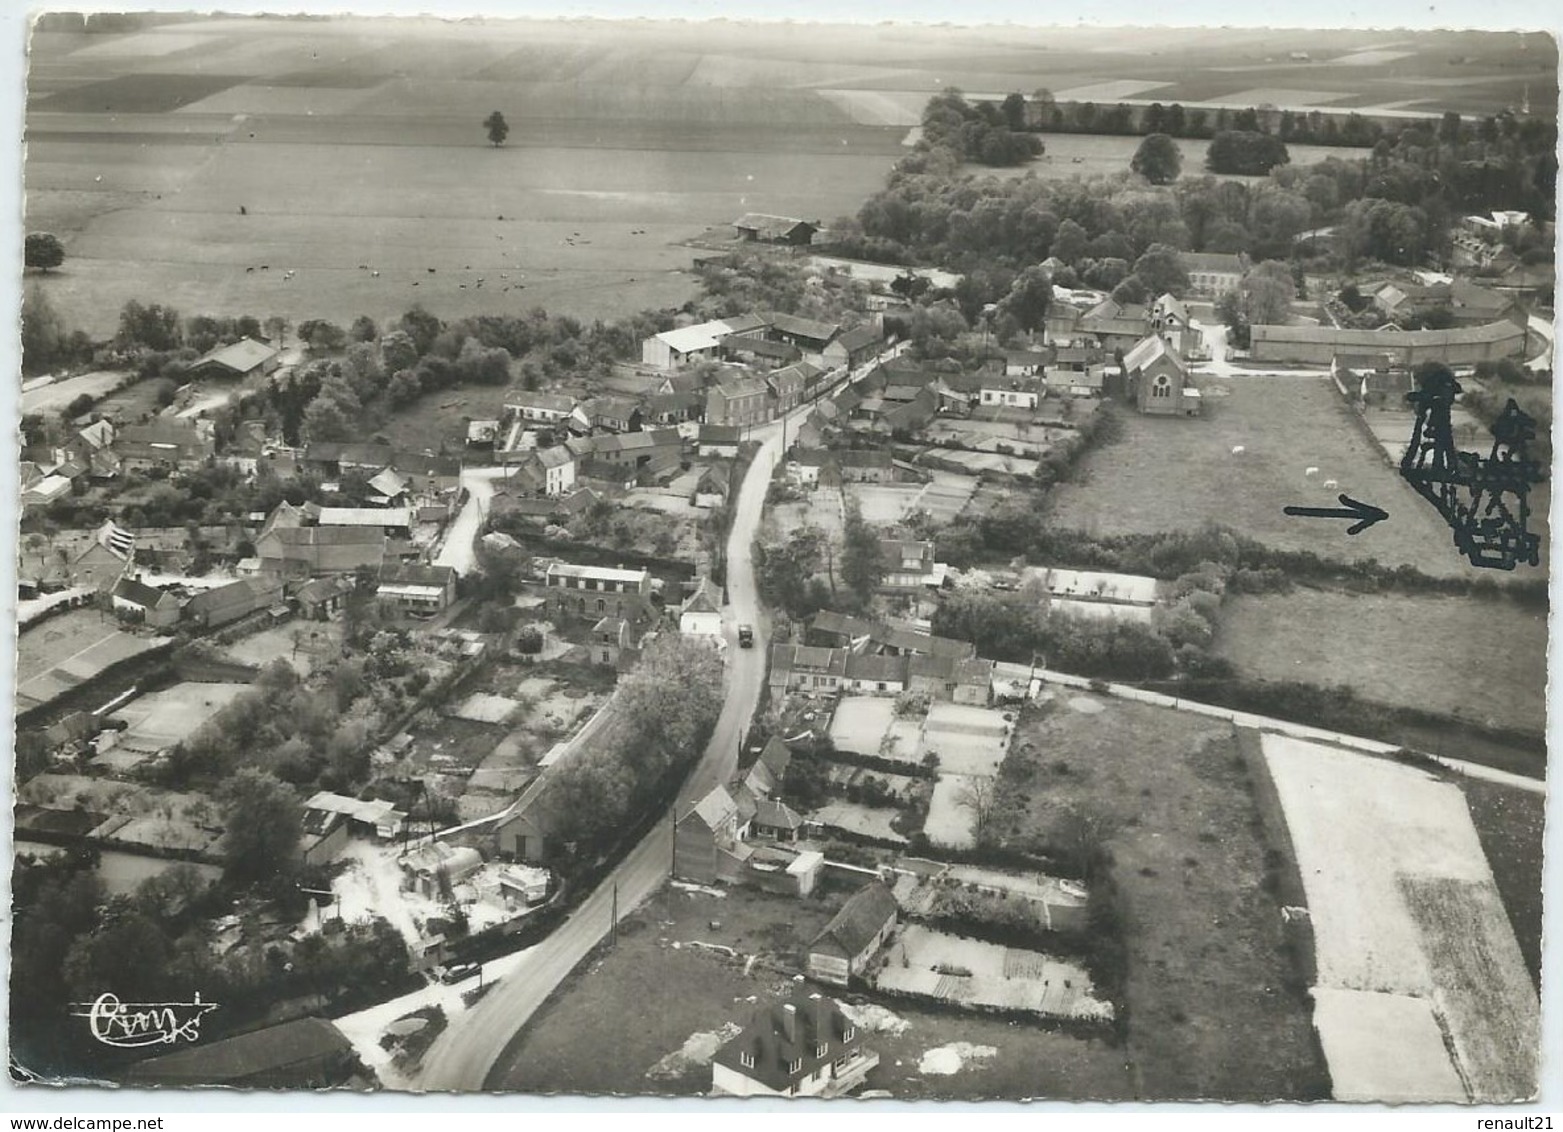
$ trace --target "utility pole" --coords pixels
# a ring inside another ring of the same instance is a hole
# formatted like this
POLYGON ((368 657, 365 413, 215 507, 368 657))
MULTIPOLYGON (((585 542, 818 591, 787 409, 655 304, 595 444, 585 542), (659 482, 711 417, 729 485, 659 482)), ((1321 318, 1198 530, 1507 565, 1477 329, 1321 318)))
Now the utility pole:
POLYGON ((610 948, 616 948, 618 918, 617 914, 618 900, 618 885, 615 880, 612 890, 612 905, 610 929, 610 948))
POLYGON ((670 858, 670 879, 676 875, 677 837, 677 804, 676 799, 670 810, 670 825, 672 837, 672 848, 670 858))

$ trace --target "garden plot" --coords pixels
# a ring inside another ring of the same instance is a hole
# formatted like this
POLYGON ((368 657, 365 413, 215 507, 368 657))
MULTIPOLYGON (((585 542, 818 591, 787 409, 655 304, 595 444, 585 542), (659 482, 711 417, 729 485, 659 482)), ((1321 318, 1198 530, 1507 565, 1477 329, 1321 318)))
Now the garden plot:
POLYGON ((831 829, 900 846, 908 845, 908 839, 893 829, 891 823, 901 812, 893 808, 869 806, 842 800, 833 800, 809 814, 809 821, 831 829))
POLYGON ((954 473, 936 472, 932 481, 925 485, 914 502, 912 509, 926 512, 933 521, 940 524, 950 523, 963 512, 977 489, 978 480, 974 477, 954 473))
POLYGON ((117 710, 116 715, 127 720, 129 727, 121 735, 113 750, 91 761, 97 764, 112 763, 119 770, 174 746, 192 734, 251 687, 247 684, 186 682, 167 689, 146 694, 117 710))
POLYGON ((452 714, 459 718, 475 722, 497 724, 505 723, 520 705, 519 701, 508 697, 475 691, 452 710, 452 714))
POLYGON ((1058 1017, 1105 1020, 1112 1018, 1112 1005, 1095 997, 1090 975, 1080 964, 1059 960, 1041 952, 1013 948, 954 936, 913 924, 903 930, 890 949, 875 982, 881 989, 954 1002, 961 1005, 1026 1011, 1058 1017))
POLYGON ((934 846, 957 849, 970 849, 976 845, 975 813, 968 799, 976 781, 987 778, 956 774, 940 774, 933 791, 923 831, 934 846))
POLYGON ((225 654, 238 662, 263 668, 275 659, 283 659, 302 676, 307 676, 320 664, 334 653, 342 638, 341 622, 310 621, 271 627, 243 637, 225 647, 225 654))
POLYGON ((923 725, 922 753, 937 752, 941 771, 956 774, 987 776, 996 775, 1008 749, 1011 725, 1002 712, 971 706, 941 702, 933 704, 923 725))
MULTIPOLYGON (((832 717, 829 732, 831 740, 838 749, 861 754, 880 754, 883 741, 895 720, 895 704, 893 700, 879 697, 849 696, 840 700, 832 717)), ((909 750, 906 761, 915 761, 914 752, 909 750)), ((892 758, 896 755, 885 755, 892 758)))
MULTIPOLYGON (((1318 984, 1323 988, 1416 996, 1428 1000, 1443 1023, 1458 1073, 1475 1102, 1511 1101, 1534 1091, 1539 1035, 1539 1006, 1460 788, 1411 767, 1285 737, 1266 735, 1262 744, 1295 846, 1315 934, 1318 984)), ((1338 1012, 1315 1017, 1321 1034, 1341 1017, 1338 1012)), ((1360 1080, 1359 1085, 1372 1093, 1377 1083, 1360 1080)), ((1383 1088, 1400 1087, 1398 1079, 1387 1079, 1383 1088)))
POLYGON ((917 502, 923 491, 922 486, 913 484, 854 484, 843 488, 858 504, 862 517, 867 523, 885 525, 899 522, 909 513, 917 508, 917 502))

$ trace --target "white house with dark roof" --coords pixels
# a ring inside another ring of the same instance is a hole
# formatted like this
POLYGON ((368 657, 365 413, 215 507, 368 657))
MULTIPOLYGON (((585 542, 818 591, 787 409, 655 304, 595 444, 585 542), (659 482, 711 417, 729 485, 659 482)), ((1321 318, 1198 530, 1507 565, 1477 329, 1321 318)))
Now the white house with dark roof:
POLYGON ((702 577, 698 581, 694 590, 680 607, 679 626, 682 635, 701 637, 719 641, 722 633, 722 619, 720 597, 708 579, 702 577))
POLYGON ((800 984, 788 1000, 762 1005, 739 1034, 717 1050, 712 1059, 712 1096, 839 1097, 862 1085, 868 1073, 879 1063, 879 1055, 863 1046, 863 1035, 835 1000, 807 992, 800 984))
POLYGON ((1181 252, 1178 259, 1189 277, 1191 294, 1198 297, 1215 298, 1235 289, 1250 266, 1247 257, 1241 253, 1235 254, 1192 252, 1181 252))

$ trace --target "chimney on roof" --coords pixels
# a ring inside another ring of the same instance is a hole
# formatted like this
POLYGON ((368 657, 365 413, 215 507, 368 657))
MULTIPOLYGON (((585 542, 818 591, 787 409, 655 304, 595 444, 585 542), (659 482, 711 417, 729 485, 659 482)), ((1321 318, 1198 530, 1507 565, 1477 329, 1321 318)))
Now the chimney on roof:
POLYGON ((793 1004, 789 1003, 783 1006, 782 1026, 783 1032, 788 1042, 795 1044, 797 1040, 797 1010, 793 1004))

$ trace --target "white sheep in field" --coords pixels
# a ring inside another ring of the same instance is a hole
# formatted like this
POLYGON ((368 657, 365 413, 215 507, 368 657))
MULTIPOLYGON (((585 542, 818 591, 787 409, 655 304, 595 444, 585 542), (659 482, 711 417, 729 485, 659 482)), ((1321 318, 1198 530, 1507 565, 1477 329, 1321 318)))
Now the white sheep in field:
POLYGON ((1310 466, 1305 469, 1305 476, 1309 477, 1313 477, 1319 474, 1320 469, 1315 466, 1310 466))
POLYGON ((1338 489, 1339 485, 1335 479, 1325 480, 1323 485, 1326 489, 1333 490, 1338 489))
POLYGON ((1231 448, 1232 455, 1237 456, 1243 455, 1246 451, 1246 447, 1242 445, 1238 445, 1231 448))

